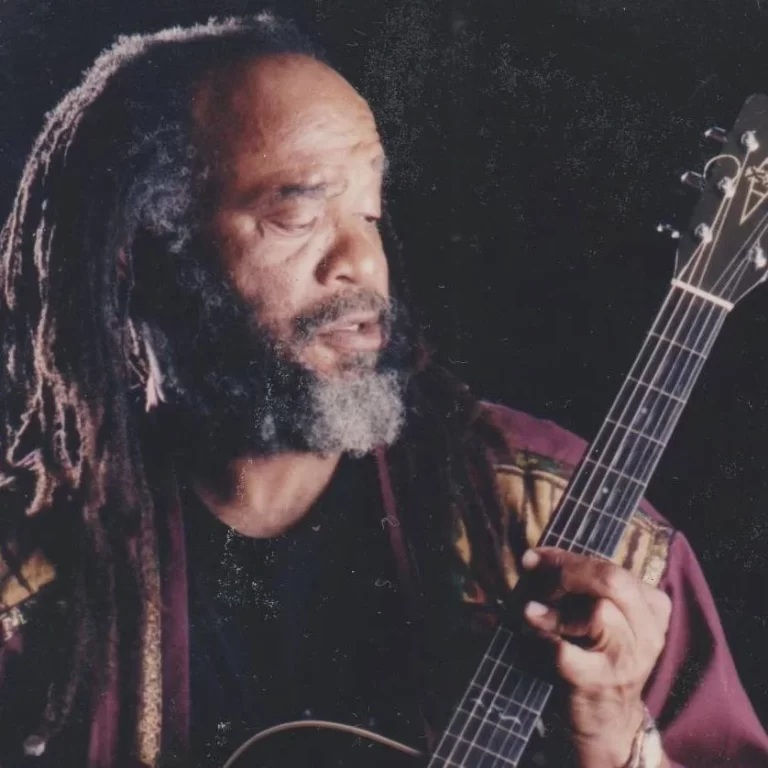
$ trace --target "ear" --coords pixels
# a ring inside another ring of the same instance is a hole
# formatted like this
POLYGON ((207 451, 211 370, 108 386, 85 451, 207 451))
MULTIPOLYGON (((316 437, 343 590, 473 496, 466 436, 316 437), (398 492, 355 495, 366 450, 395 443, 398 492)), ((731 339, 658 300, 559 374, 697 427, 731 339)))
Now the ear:
POLYGON ((166 399, 163 387, 163 378, 162 374, 153 343, 152 335, 148 326, 144 323, 141 330, 147 358, 148 366, 148 375, 146 383, 145 396, 145 406, 147 413, 155 408, 162 402, 166 402, 166 399))

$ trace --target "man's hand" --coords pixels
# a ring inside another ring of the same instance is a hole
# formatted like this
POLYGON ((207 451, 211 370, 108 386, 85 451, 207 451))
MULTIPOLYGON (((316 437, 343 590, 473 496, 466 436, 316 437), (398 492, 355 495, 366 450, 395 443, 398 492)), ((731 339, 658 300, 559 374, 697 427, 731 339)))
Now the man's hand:
POLYGON ((643 583, 627 571, 608 561, 554 548, 540 548, 526 553, 522 564, 530 573, 532 592, 537 601, 526 604, 525 615, 527 622, 554 646, 558 672, 569 686, 569 709, 574 741, 582 768, 622 768, 629 758, 633 740, 643 720, 642 690, 664 646, 672 603, 666 594, 643 583))

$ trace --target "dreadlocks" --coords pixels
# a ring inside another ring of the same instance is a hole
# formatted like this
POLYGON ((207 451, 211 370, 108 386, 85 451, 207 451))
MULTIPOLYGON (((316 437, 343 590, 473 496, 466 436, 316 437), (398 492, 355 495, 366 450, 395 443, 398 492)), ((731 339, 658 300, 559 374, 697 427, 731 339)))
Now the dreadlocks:
MULTIPOLYGON (((166 253, 179 254, 194 235, 196 213, 204 200, 205 162, 198 157, 189 133, 191 92, 204 72, 237 59, 279 53, 321 56, 291 25, 264 13, 250 20, 212 21, 204 25, 124 38, 99 58, 80 84, 51 112, 27 162, 11 213, 0 236, 0 340, 5 364, 0 381, 0 539, 3 559, 15 570, 33 550, 42 548, 53 563, 71 601, 60 679, 53 681, 39 731, 45 739, 57 734, 79 701, 93 706, 97 692, 118 681, 130 720, 110 735, 123 754, 131 753, 147 764, 156 764, 161 747, 160 591, 154 505, 140 444, 141 416, 138 406, 158 402, 158 350, 131 301, 134 245, 148 235, 163 244, 166 253)), ((433 476, 432 508, 478 507, 465 516, 491 559, 498 546, 499 517, 481 440, 463 436, 474 415, 475 401, 422 355, 411 388, 412 411, 419 423, 409 431, 417 447, 402 450, 400 477, 405 488, 428 462, 433 476)), ((396 263, 393 279, 403 281, 396 263)))
MULTIPOLYGON (((190 89, 201 72, 227 58, 277 53, 317 54, 292 26, 264 13, 252 20, 231 20, 122 39, 98 59, 79 87, 69 93, 50 115, 24 170, 15 203, 0 237, 1 278, 0 333, 5 365, 0 382, 0 424, 3 430, 0 463, 0 536, 8 563, 20 562, 41 539, 52 539, 53 557, 75 600, 69 658, 51 696, 40 733, 51 736, 61 725, 82 686, 89 659, 97 688, 106 685, 124 657, 129 658, 127 675, 137 678, 136 725, 159 720, 159 592, 152 501, 147 485, 132 408, 138 372, 146 382, 155 361, 131 319, 122 273, 132 269, 124 250, 140 227, 172 238, 172 250, 185 239, 194 192, 189 141, 185 134, 190 89), (54 528, 64 539, 47 534, 55 509, 54 528), (131 655, 130 648, 148 649, 131 655)), ((160 749, 155 738, 131 747, 150 765, 160 749)))

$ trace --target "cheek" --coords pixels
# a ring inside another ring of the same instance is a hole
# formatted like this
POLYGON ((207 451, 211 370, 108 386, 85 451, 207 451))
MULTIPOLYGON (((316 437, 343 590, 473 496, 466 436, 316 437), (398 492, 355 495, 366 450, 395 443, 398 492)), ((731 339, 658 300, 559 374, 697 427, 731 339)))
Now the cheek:
POLYGON ((278 328, 288 319, 294 316, 301 306, 303 297, 310 289, 314 273, 309 255, 310 249, 297 243, 277 242, 267 234, 262 234, 253 217, 240 214, 229 216, 218 224, 215 240, 225 271, 235 290, 244 301, 258 310, 260 320, 273 328, 278 328))

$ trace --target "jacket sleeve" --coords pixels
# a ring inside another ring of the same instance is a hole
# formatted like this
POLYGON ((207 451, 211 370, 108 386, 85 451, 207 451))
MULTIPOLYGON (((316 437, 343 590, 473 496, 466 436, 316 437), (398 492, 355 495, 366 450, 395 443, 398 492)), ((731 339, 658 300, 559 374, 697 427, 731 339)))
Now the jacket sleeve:
POLYGON ((730 766, 748 768, 768 766, 768 739, 740 682, 710 590, 692 549, 682 534, 676 533, 673 540, 667 570, 660 586, 671 596, 673 607, 666 645, 646 692, 647 705, 662 731, 664 746, 669 758, 687 766, 730 766))

